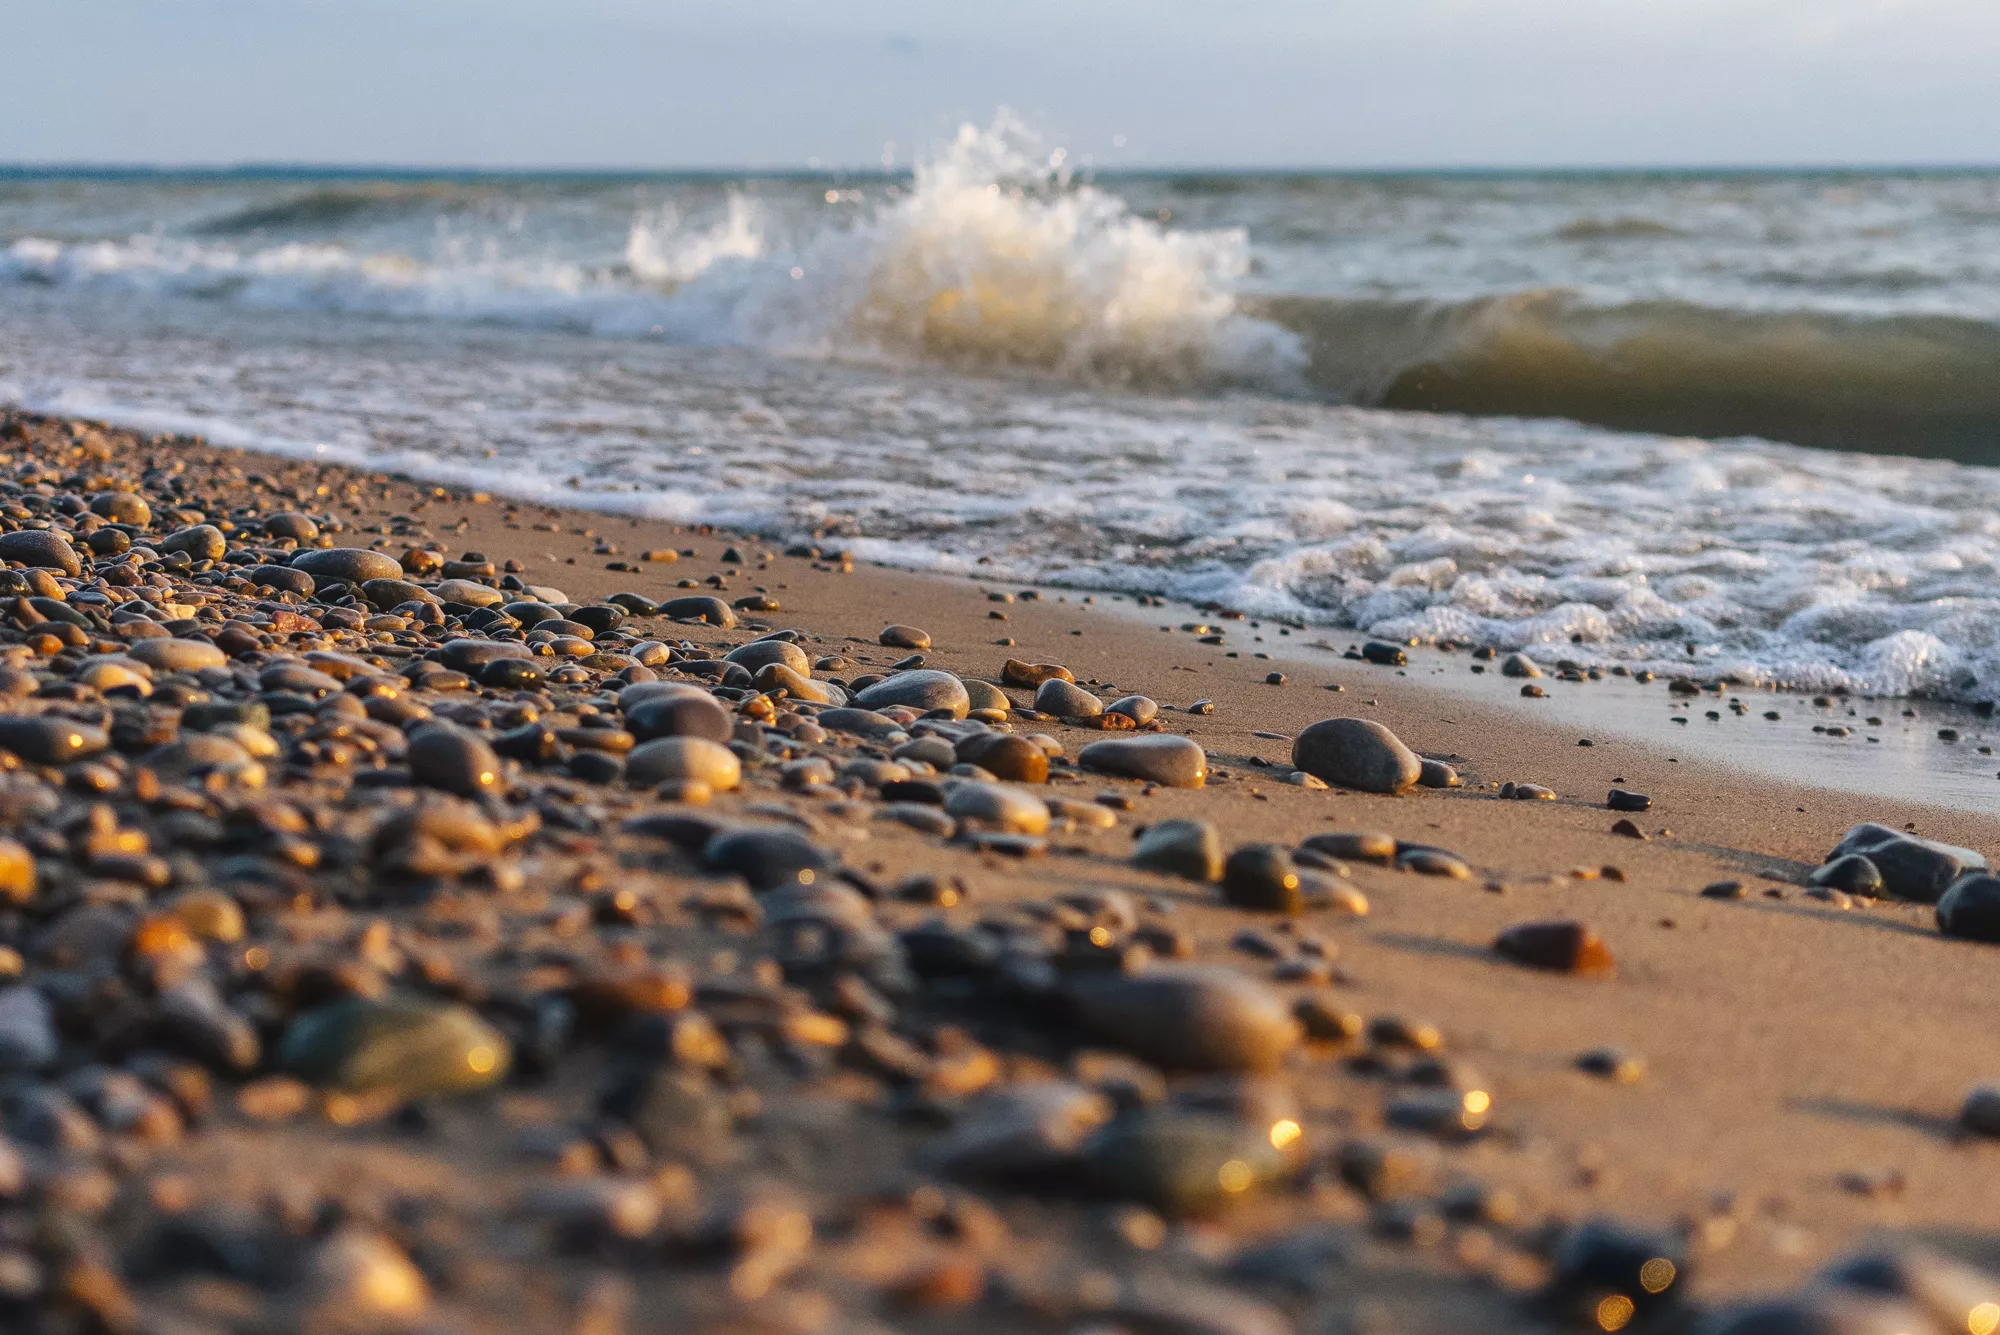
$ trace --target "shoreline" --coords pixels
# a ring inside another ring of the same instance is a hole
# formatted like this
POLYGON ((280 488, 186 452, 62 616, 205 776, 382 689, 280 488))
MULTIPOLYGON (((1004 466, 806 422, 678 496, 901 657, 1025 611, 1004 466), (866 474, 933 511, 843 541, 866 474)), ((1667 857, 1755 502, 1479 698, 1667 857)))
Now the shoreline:
MULTIPOLYGON (((1664 682, 1643 701, 1596 682, 1533 704, 1466 689, 1468 656, 1417 656, 1404 675, 1277 639, 1208 647, 1178 629, 1188 612, 1066 592, 998 603, 994 584, 778 554, 757 538, 498 500, 318 464, 33 422, 7 469, 93 433, 112 445, 85 472, 173 455, 198 498, 270 511, 312 483, 304 508, 343 523, 335 543, 475 551, 589 607, 614 593, 771 599, 779 611, 738 613, 876 672, 910 651, 876 642, 889 623, 923 628, 927 668, 996 680, 1006 659, 1062 664, 1103 699, 1138 691, 1160 702, 1162 733, 1192 737, 1207 753, 1209 786, 1179 790, 1062 769, 1045 793, 1085 803, 1112 792, 1114 827, 1058 822, 1039 857, 945 842, 879 816, 886 796, 778 781, 776 764, 694 810, 705 819, 789 822, 879 890, 920 875, 964 880, 964 902, 875 899, 871 927, 904 934, 939 918, 965 937, 982 921, 1065 923, 1056 896, 1123 892, 1154 930, 1183 933, 1195 959, 1364 1018, 1442 1031, 1439 1071, 1392 1043, 1313 1044, 1286 1062, 1277 1094, 1173 1077, 1018 1007, 969 1005, 959 984, 920 990, 879 1030, 804 983, 772 1019, 771 941, 743 930, 725 881, 663 844, 621 833, 623 817, 661 808, 642 788, 590 785, 528 765, 502 810, 543 825, 495 862, 520 878, 454 866, 428 898, 378 900, 382 880, 342 880, 354 822, 392 809, 409 788, 336 787, 271 765, 270 792, 330 813, 306 826, 325 866, 289 870, 312 909, 242 890, 252 939, 374 969, 398 993, 460 998, 494 1020, 548 994, 604 1004, 577 981, 643 973, 681 1001, 663 1008, 671 1044, 725 1043, 692 1106, 731 1109, 713 1144, 628 1151, 591 1099, 616 1074, 619 1032, 582 1030, 499 1091, 358 1109, 314 1090, 286 1117, 255 1116, 241 1091, 277 1074, 270 1059, 215 1076, 212 1123, 122 1151, 30 1146, 40 1190, 80 1163, 191 1194, 204 1210, 254 1210, 282 1180, 416 1259, 432 1317, 474 1330, 532 1329, 609 1301, 630 1329, 824 1329, 834 1316, 995 1331, 1100 1318, 1155 1329, 1202 1302, 1239 1304, 1197 1328, 1226 1334, 1444 1322, 1497 1331, 1565 1328, 1528 1300, 1560 1276, 1557 1242, 1585 1220, 1613 1216, 1675 1240, 1700 1307, 1790 1286, 1873 1237, 1946 1243, 1990 1266, 2000 1259, 1988 1190, 1995 1153, 1954 1130, 1965 1094, 2000 1075, 1989 1027, 2000 993, 1988 946, 1941 939, 1924 904, 1808 899, 1800 882, 1851 825, 1874 820, 1959 846, 2000 849, 2000 815, 1814 784, 1722 763, 1649 726, 1602 732, 1621 709, 1665 715, 1664 682), (1061 1075, 1209 1130, 1175 1099, 1287 1100, 1307 1157, 1254 1198, 1214 1216, 1035 1187, 1024 1169, 996 1187, 934 1170, 938 1139, 1010 1087, 1061 1075), (1465 880, 1353 864, 1369 914, 1275 918, 1225 906, 1214 887, 1132 867, 1133 832, 1171 818, 1215 823, 1227 848, 1365 828, 1448 849, 1471 868, 1465 880), (1419 753, 1456 765, 1465 787, 1390 797, 1283 783, 1298 731, 1335 714, 1379 720, 1419 753), (1489 948, 1509 926, 1557 918, 1589 922, 1617 958, 1613 980, 1522 969, 1489 948), (1490 1097, 1484 1136, 1400 1132, 1394 1109, 1441 1087, 1490 1097), (814 1241, 776 1258, 744 1221, 744 1199, 782 1200, 814 1241), (1385 1145, 1412 1157, 1410 1189, 1356 1189, 1339 1165, 1385 1145), (456 1231, 451 1266, 391 1205, 415 1191, 456 1231), (1578 1055, 1609 1045, 1644 1059, 1643 1080, 1610 1082, 1576 1069, 1578 1055), (1612 834, 1611 786, 1648 793, 1643 842, 1612 834), (1554 801, 1500 800, 1503 782, 1546 785, 1554 801), (1723 879, 1746 883, 1742 900, 1701 895, 1723 879), (646 1223, 622 1233, 620 1191, 646 1223)), ((350 988, 344 975, 263 990, 218 946, 205 963, 274 1037, 304 998, 350 988)), ((136 1304, 233 1331, 215 1290, 138 1271, 120 1277, 136 1304)), ((31 899, 9 929, 31 984, 57 987, 45 940, 58 906, 31 899)), ((223 1276, 260 1321, 323 1300, 284 1279, 223 1276)), ((720 651, 760 633, 635 618, 652 637, 720 651)), ((1036 718, 1014 726, 1054 737, 1068 758, 1114 734, 1036 718)), ((224 864, 223 852, 192 845, 163 901, 224 864)), ((103 1224, 153 1238, 165 1218, 208 1219, 194 1204, 103 1224)), ((110 798, 167 843, 165 818, 121 787, 110 798)), ((118 1049, 68 1039, 61 1067, 74 1073, 118 1049)), ((572 712, 610 668, 569 693, 548 687, 552 716, 572 712)), ((49 885, 101 885, 50 853, 49 885)), ((312 1226, 300 1238, 324 1273, 335 1237, 312 1226)), ((268 661, 287 647, 253 639, 241 653, 268 661)), ((850 764, 855 745, 802 743, 850 764)), ((258 804, 217 792, 218 816, 258 804)), ((476 704, 505 725, 506 696, 476 704)))

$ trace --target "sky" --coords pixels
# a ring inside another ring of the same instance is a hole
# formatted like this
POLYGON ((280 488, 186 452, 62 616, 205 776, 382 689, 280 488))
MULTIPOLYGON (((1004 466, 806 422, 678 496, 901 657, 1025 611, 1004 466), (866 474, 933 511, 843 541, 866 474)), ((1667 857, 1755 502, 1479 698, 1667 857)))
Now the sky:
POLYGON ((2000 162, 2000 0, 995 0, 976 6, 909 0, 7 0, 0 4, 0 49, 12 53, 0 121, 0 161, 189 164, 268 162, 523 167, 764 167, 904 163, 966 119, 984 122, 1003 104, 1095 166, 1345 167, 1937 164, 2000 162))

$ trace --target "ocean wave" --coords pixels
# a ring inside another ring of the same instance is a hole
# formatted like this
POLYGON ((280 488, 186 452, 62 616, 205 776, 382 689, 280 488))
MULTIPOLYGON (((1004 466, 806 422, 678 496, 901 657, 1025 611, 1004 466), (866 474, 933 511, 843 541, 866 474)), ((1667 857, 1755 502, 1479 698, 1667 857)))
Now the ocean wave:
POLYGON ((1809 445, 2000 463, 2000 327, 1984 321, 1943 316, 1862 317, 1815 311, 1733 312, 1673 301, 1597 306, 1566 290, 1538 290, 1454 303, 1273 297, 1246 300, 1245 309, 1297 332, 1308 353, 1307 379, 1320 391, 1347 401, 1384 407, 1486 415, 1564 418, 1616 428, 1706 437, 1755 436, 1809 445))
POLYGON ((425 183, 399 185, 370 184, 347 187, 319 187, 277 202, 244 206, 194 224, 189 230, 197 236, 228 237, 263 231, 320 229, 359 221, 405 216, 449 204, 456 193, 447 187, 425 183))

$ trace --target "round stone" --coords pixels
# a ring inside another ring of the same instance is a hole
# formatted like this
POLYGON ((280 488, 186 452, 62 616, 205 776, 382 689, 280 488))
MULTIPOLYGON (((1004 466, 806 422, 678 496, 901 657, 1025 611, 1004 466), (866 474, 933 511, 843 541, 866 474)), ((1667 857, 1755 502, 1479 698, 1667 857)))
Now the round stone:
POLYGON ((1385 794, 1403 794, 1416 786, 1422 776, 1422 761, 1386 727, 1369 719, 1335 718, 1312 724, 1295 738, 1292 756, 1294 766, 1334 786, 1385 794))
POLYGON ((455 638, 447 641, 442 647, 440 660, 447 669, 470 674, 499 659, 533 659, 533 650, 524 644, 512 641, 455 638))
POLYGON ((113 522, 143 529, 149 526, 152 518, 151 507, 143 496, 132 492, 107 491, 98 493, 91 501, 91 512, 113 522))
POLYGON ((1135 974, 1084 974, 1072 979, 1067 989, 1080 1020, 1098 1039, 1169 1070, 1266 1070, 1275 1067, 1300 1039, 1300 1029, 1283 997, 1265 984, 1223 967, 1194 965, 1156 965, 1135 974))
POLYGON ((401 579, 404 573, 399 562, 386 554, 360 548, 326 548, 305 550, 296 554, 289 563, 292 567, 302 569, 322 583, 330 580, 345 582, 359 587, 372 579, 401 579))
POLYGON ((883 646, 921 651, 928 650, 932 647, 931 637, 926 631, 913 626, 893 624, 884 628, 877 640, 883 646))
POLYGON ((99 753, 110 745, 109 738, 102 728, 51 715, 13 715, 0 715, 0 748, 34 764, 61 765, 99 753))
POLYGON ((962 718, 970 711, 970 697, 964 685, 956 676, 944 671, 921 669, 894 674, 858 693, 851 703, 858 709, 871 711, 899 705, 920 711, 947 710, 955 717, 962 718))
POLYGON ((440 601, 433 592, 419 585, 402 578, 382 578, 365 580, 360 587, 363 596, 379 610, 386 611, 407 602, 436 604, 440 601))
POLYGON ((1935 912, 1939 930, 1945 936, 2000 944, 2000 878, 1986 873, 1975 873, 1957 879, 1938 901, 1935 912))
POLYGON ((1106 707, 1107 712, 1120 714, 1130 718, 1141 725, 1151 722, 1158 716, 1159 708, 1157 702, 1143 695, 1131 694, 1119 698, 1106 707))
POLYGON ((810 676, 811 662, 808 656, 797 644, 784 640, 767 639, 754 641, 737 647, 724 655, 723 661, 739 664, 754 674, 768 664, 779 664, 801 676, 810 676))
POLYGON ((1501 662, 1500 673, 1505 677, 1521 679, 1539 678, 1544 675, 1539 666, 1525 654, 1517 652, 1511 654, 1501 662))
POLYGON ((1037 711, 1065 718, 1095 718, 1104 712, 1104 703, 1095 696, 1070 682, 1053 677, 1041 683, 1034 698, 1034 707, 1037 711))
POLYGON ((220 559, 227 552, 227 540, 220 530, 210 524, 200 524, 181 529, 165 537, 158 544, 160 550, 170 553, 179 552, 196 561, 220 559))
POLYGON ((1117 1119, 1091 1137, 1084 1158, 1090 1173, 1100 1187, 1115 1198, 1138 1201, 1170 1217, 1203 1216, 1290 1174, 1302 1158, 1303 1140, 1294 1117, 1271 1122, 1168 1105, 1140 1109, 1117 1119))
POLYGON ((1012 701, 1000 687, 986 681, 967 677, 963 682, 968 695, 971 712, 991 710, 1007 713, 1013 709, 1012 701))
POLYGON ((725 830, 709 839, 703 849, 703 861, 713 870, 741 875, 755 892, 762 893, 782 888, 812 885, 838 868, 838 858, 796 830, 780 829, 725 830))
POLYGON ((688 596, 671 599, 659 607, 659 615, 678 621, 699 621, 725 629, 731 629, 738 623, 733 611, 722 599, 711 596, 688 596))
POLYGON ((1134 865, 1201 882, 1214 882, 1222 879, 1225 863, 1220 837, 1213 824, 1198 820, 1174 819, 1159 822, 1147 827, 1139 839, 1131 858, 1134 865))
POLYGON ((648 785, 669 781, 699 781, 716 793, 734 789, 741 780, 741 762, 727 746, 698 735, 658 736, 635 747, 626 758, 626 775, 631 782, 648 785))
POLYGON ((317 586, 311 575, 303 570, 288 566, 268 565, 258 565, 245 572, 246 577, 255 584, 310 597, 316 590, 317 586))
POLYGON ((1809 884, 1839 891, 1843 893, 1868 897, 1881 897, 1884 893, 1883 879, 1880 871, 1869 857, 1863 854, 1853 853, 1841 856, 1815 869, 1808 877, 1809 884))
POLYGON ((725 744, 734 736, 734 716, 713 696, 699 688, 673 683, 643 683, 664 688, 632 698, 638 687, 627 687, 620 697, 625 709, 626 728, 635 736, 643 740, 668 737, 692 737, 725 744))
POLYGON ((293 1074, 312 1083, 353 1093, 393 1092, 410 1097, 463 1093, 488 1087, 506 1075, 512 1053, 507 1039, 468 1008, 457 1004, 409 1000, 372 1001, 353 997, 301 1014, 289 1027, 279 1047, 279 1062, 293 1074))
POLYGON ((995 783, 970 782, 954 783, 946 795, 945 812, 961 822, 1009 833, 1040 835, 1047 831, 1050 821, 1050 813, 1045 803, 1030 794, 995 783))
POLYGON ((1169 734, 1108 739, 1090 744, 1079 753, 1078 763, 1085 768, 1147 781, 1169 787, 1199 788, 1204 786, 1207 772, 1206 753, 1192 739, 1169 734))
POLYGON ((274 539, 290 539, 297 542, 308 542, 319 538, 319 529, 315 521, 301 513, 287 511, 267 517, 264 522, 265 532, 274 539))
POLYGON ((951 763, 964 762, 976 765, 1002 780, 1035 784, 1046 783, 1049 773, 1049 757, 1042 749, 1026 738, 1006 733, 977 733, 958 742, 951 763))
POLYGON ((38 568, 53 569, 72 577, 80 576, 82 569, 81 560, 65 538, 52 530, 21 530, 0 535, 0 559, 38 568))
POLYGON ((1610 951, 1593 930, 1579 922, 1563 920, 1520 924, 1506 930, 1495 940, 1494 949, 1501 956, 1528 967, 1583 976, 1608 977, 1616 972, 1615 961, 1610 951))
POLYGON ((447 579, 439 583, 432 591, 438 599, 447 602, 454 602, 477 608, 499 606, 505 598, 497 589, 470 580, 458 579, 447 579))
POLYGON ((499 757, 484 739, 452 724, 430 723, 417 728, 409 737, 408 758, 413 780, 419 784, 466 797, 478 797, 505 789, 499 757))
POLYGON ((830 684, 814 681, 804 674, 783 663, 771 662, 757 669, 753 683, 758 691, 769 694, 781 691, 790 699, 824 705, 831 705, 844 702, 846 694, 830 684))
POLYGON ((1983 1137, 2000 1138, 2000 1084, 1986 1084, 1974 1089, 1967 1098, 1961 1110, 1960 1122, 1968 1130, 1983 1137))
POLYGON ((1224 866, 1222 883, 1224 900, 1235 907, 1256 911, 1296 914, 1303 910, 1302 883, 1300 873, 1287 850, 1275 844, 1251 844, 1231 852, 1224 866))

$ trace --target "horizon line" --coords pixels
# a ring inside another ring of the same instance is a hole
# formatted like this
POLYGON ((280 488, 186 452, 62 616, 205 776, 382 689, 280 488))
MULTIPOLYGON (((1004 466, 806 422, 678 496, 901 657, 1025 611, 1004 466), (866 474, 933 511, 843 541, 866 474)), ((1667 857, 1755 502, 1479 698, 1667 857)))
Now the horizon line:
MULTIPOLYGON (((109 160, 0 160, 0 177, 194 175, 251 177, 288 175, 518 177, 634 178, 672 176, 795 177, 837 175, 891 179, 909 177, 914 167, 824 163, 701 165, 494 165, 253 159, 228 162, 121 162, 109 160)), ((1099 176, 1221 176, 1612 175, 1950 174, 2000 172, 2000 161, 1915 161, 1605 164, 1601 163, 1344 165, 1171 163, 1116 165, 1082 164, 1075 173, 1099 176)))

